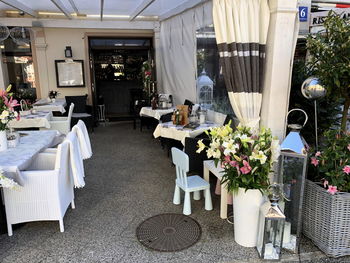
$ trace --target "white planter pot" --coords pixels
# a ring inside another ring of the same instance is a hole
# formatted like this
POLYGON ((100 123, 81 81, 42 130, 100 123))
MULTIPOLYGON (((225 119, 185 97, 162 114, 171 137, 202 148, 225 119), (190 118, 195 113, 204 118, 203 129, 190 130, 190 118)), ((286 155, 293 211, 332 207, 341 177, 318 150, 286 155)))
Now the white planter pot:
POLYGON ((245 193, 245 189, 239 188, 238 193, 234 195, 233 199, 234 221, 234 237, 236 242, 240 245, 246 247, 255 247, 256 245, 258 231, 259 211, 260 207, 264 201, 263 196, 259 190, 253 189, 247 190, 245 193))
POLYGON ((7 145, 7 138, 6 131, 0 131, 0 152, 3 151, 7 150, 8 146, 7 145))

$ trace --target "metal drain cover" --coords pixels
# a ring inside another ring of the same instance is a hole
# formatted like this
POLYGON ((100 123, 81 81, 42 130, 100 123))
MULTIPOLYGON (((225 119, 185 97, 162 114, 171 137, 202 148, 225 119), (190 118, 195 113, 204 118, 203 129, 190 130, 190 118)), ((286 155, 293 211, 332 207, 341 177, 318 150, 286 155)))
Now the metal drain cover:
POLYGON ((154 216, 143 221, 136 229, 136 236, 140 243, 149 248, 155 250, 165 252, 173 252, 185 249, 193 245, 200 240, 201 232, 201 228, 198 222, 187 216, 180 214, 167 213, 154 216))

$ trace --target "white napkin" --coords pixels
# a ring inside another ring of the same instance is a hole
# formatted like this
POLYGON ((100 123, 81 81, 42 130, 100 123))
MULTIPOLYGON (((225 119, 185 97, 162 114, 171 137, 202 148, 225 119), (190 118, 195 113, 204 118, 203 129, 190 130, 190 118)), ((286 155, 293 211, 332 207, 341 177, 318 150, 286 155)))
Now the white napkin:
POLYGON ((77 124, 72 129, 72 131, 76 133, 79 141, 80 149, 82 156, 83 160, 91 158, 92 154, 92 150, 90 141, 86 126, 82 120, 79 120, 77 124))
POLYGON ((69 144, 69 154, 71 170, 72 175, 74 182, 74 186, 77 188, 81 188, 85 186, 84 176, 85 178, 84 171, 83 160, 81 155, 80 150, 78 139, 75 133, 73 132, 69 132, 65 139, 69 144))

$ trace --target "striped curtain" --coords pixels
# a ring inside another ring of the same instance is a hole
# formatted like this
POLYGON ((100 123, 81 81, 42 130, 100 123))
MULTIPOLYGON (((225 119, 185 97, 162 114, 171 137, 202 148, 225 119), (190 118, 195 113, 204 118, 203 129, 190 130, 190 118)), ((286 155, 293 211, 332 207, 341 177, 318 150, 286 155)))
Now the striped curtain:
POLYGON ((265 55, 266 42, 270 15, 268 0, 213 0, 213 18, 216 37, 222 70, 231 105, 241 125, 258 128, 260 119, 260 115, 264 77, 265 55))

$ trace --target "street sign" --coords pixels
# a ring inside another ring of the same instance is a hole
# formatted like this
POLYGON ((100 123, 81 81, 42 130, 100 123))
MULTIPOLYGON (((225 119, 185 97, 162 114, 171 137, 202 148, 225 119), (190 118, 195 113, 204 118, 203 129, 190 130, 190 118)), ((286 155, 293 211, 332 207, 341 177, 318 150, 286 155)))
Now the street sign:
POLYGON ((302 22, 307 22, 308 20, 308 7, 306 6, 301 6, 297 7, 299 8, 299 21, 302 22))

